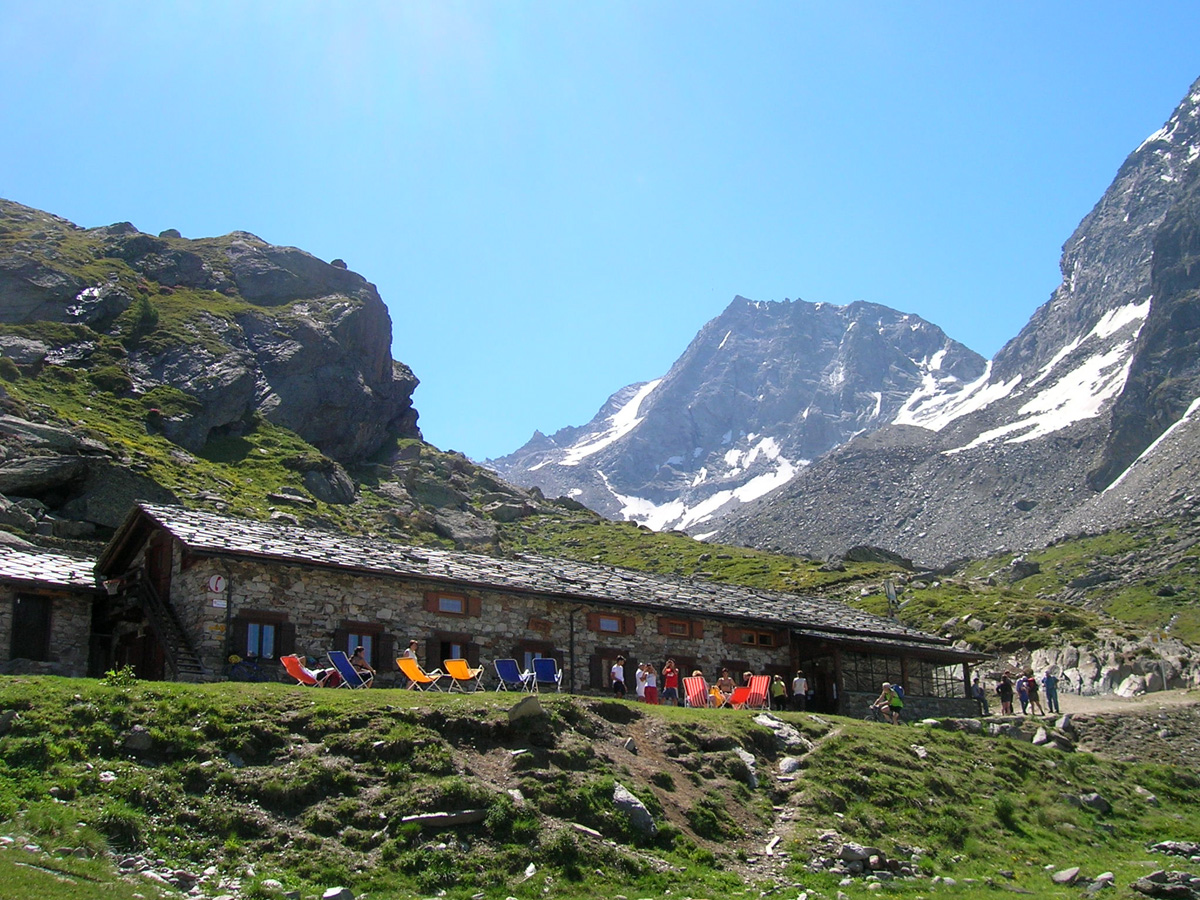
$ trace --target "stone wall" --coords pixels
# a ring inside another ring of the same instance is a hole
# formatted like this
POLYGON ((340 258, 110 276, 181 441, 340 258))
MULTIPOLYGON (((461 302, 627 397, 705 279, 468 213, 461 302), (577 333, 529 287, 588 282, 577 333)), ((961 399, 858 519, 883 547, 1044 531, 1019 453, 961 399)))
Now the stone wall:
MULTIPOLYGON (((756 672, 791 668, 790 647, 786 630, 770 636, 774 647, 727 643, 725 621, 669 614, 673 620, 688 621, 696 637, 673 637, 659 633, 661 612, 637 611, 577 601, 500 591, 440 587, 444 593, 465 598, 465 616, 430 611, 426 592, 440 590, 436 583, 404 578, 390 578, 291 564, 206 558, 186 562, 177 551, 173 568, 171 600, 182 623, 191 635, 206 668, 213 677, 223 673, 229 653, 228 630, 235 618, 249 611, 284 616, 295 629, 295 652, 324 660, 337 631, 350 623, 379 628, 393 639, 395 656, 414 638, 420 642, 419 659, 426 668, 441 667, 441 659, 426 659, 430 640, 438 634, 469 639, 491 679, 493 659, 513 657, 522 660, 524 648, 559 657, 566 668, 570 665, 573 621, 575 671, 564 674, 564 691, 573 682, 576 690, 605 689, 608 667, 601 671, 600 684, 592 684, 596 657, 617 652, 660 666, 669 655, 687 659, 715 680, 720 665, 735 660, 756 672), (620 619, 619 633, 603 633, 591 629, 596 623, 589 613, 609 614, 620 619), (211 576, 218 574, 226 578, 226 593, 217 596, 208 589, 211 576)), ((377 660, 379 686, 399 685, 400 679, 393 661, 377 660)), ((632 671, 627 670, 627 681, 632 688, 632 671)))
POLYGON ((0 589, 0 640, 4 648, 4 661, 27 660, 27 654, 23 653, 22 636, 13 634, 14 603, 18 593, 46 598, 51 601, 49 659, 22 666, 22 670, 73 677, 87 676, 91 627, 92 595, 80 592, 21 592, 8 585, 0 589))

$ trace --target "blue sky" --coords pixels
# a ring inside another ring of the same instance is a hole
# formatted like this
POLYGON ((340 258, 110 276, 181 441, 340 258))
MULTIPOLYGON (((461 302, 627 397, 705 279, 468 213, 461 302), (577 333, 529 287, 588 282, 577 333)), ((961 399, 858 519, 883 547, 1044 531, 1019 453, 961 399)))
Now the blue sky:
POLYGON ((503 455, 540 430, 584 423, 618 387, 663 375, 701 326, 739 294, 756 300, 873 301, 923 316, 987 357, 1014 336, 1057 284, 1060 247, 1102 193, 1129 152, 1163 123, 1200 73, 1200 3, 1128 3, 640 2, 251 2, 24 2, 0 0, 0 195, 91 227, 129 220, 148 234, 175 227, 190 238, 241 230, 330 259, 339 257, 378 286, 393 319, 393 352, 422 378, 415 400, 427 440, 478 459, 503 455))

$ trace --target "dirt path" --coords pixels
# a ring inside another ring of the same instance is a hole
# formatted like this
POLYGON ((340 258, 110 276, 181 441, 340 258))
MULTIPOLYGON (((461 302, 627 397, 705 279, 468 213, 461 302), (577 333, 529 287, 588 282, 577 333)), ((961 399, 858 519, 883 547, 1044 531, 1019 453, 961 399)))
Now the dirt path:
POLYGON ((1062 713, 1081 714, 1109 713, 1114 712, 1145 713, 1161 709, 1200 703, 1200 690, 1189 689, 1150 693, 1132 698, 1126 698, 1113 695, 1079 695, 1059 692, 1059 702, 1062 713))

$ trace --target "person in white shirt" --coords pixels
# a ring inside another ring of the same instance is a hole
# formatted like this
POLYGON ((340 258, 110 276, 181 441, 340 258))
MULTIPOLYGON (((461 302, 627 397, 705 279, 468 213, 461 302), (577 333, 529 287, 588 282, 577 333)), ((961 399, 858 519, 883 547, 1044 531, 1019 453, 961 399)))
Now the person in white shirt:
POLYGON ((624 674, 624 666, 625 658, 622 656, 617 658, 610 671, 610 677, 613 691, 615 696, 623 699, 626 695, 626 690, 624 674))
POLYGON ((638 700, 645 701, 645 694, 647 679, 646 667, 644 663, 638 666, 636 674, 636 692, 638 700))
POLYGON ((792 683, 792 697, 793 709, 797 711, 805 711, 807 702, 808 682, 802 671, 798 671, 792 683))
POLYGON ((647 703, 657 705, 658 703, 657 674, 655 667, 650 663, 646 663, 644 667, 645 687, 643 694, 643 698, 647 703))

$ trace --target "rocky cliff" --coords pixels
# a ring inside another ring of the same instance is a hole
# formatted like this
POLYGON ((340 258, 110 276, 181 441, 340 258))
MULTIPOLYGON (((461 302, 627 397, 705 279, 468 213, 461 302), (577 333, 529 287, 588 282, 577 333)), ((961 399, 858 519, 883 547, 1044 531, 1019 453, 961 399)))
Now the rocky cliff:
POLYGON ((123 519, 134 499, 190 504, 400 537, 482 548, 497 541, 496 522, 530 513, 542 500, 503 482, 456 454, 444 454, 422 442, 411 397, 418 382, 410 369, 390 357, 392 323, 375 286, 337 260, 326 263, 296 248, 275 246, 245 232, 189 241, 174 231, 148 236, 127 223, 86 230, 48 213, 0 199, 0 524, 9 532, 72 539, 99 539, 123 519))
MULTIPOLYGON (((274 246, 244 231, 205 240, 187 240, 170 231, 153 238, 127 223, 83 230, 60 218, 0 200, 0 323, 15 325, 49 322, 80 326, 94 333, 121 338, 128 351, 121 363, 134 391, 145 392, 165 384, 180 389, 196 401, 189 409, 163 418, 163 430, 182 447, 197 451, 215 431, 235 429, 254 412, 292 430, 338 462, 351 465, 372 455, 390 437, 419 437, 411 395, 418 382, 408 368, 390 357, 391 324, 388 312, 373 285, 341 264, 328 264, 296 248, 274 246)), ((84 360, 98 352, 98 341, 81 331, 82 339, 60 345, 10 334, 0 342, 0 350, 20 365, 35 366, 65 358, 84 360)))

